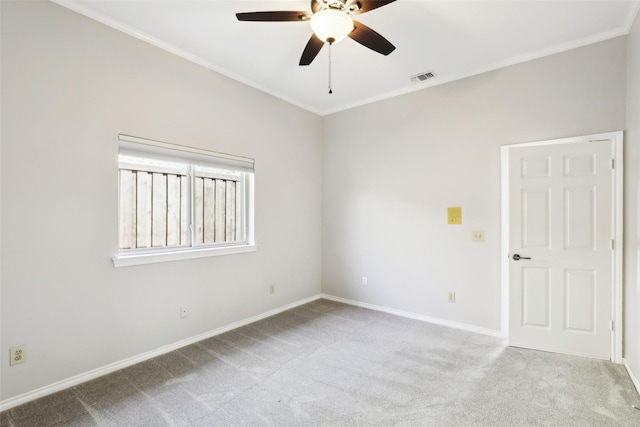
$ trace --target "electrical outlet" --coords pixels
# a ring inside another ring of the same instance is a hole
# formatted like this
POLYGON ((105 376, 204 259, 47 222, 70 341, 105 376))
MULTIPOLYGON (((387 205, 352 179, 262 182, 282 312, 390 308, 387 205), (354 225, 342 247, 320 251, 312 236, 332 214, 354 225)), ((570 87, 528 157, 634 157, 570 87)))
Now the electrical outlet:
POLYGON ((448 302, 451 303, 455 303, 455 292, 449 292, 448 295, 448 302))
POLYGON ((182 318, 186 318, 188 316, 188 312, 186 308, 185 307, 181 307, 180 310, 180 317, 182 318))
POLYGON ((276 285, 274 284, 270 284, 269 289, 270 294, 274 294, 276 291, 276 285))
POLYGON ((10 365, 17 365, 15 364, 25 363, 27 359, 26 354, 26 345, 21 345, 10 348, 10 365))
POLYGON ((367 285, 368 281, 366 276, 362 276, 362 283, 363 285, 367 285))
POLYGON ((472 242, 484 242, 485 240, 485 235, 484 230, 475 230, 473 231, 472 232, 472 242))

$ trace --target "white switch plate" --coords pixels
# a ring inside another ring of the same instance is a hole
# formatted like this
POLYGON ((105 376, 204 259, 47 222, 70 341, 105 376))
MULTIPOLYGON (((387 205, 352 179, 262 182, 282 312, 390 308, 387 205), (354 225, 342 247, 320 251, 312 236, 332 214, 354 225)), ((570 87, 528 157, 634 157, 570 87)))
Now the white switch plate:
POLYGON ((188 312, 186 308, 185 307, 181 307, 180 310, 180 317, 183 318, 184 318, 188 316, 188 312))
POLYGON ((451 303, 455 303, 455 292, 449 292, 448 297, 448 302, 451 303))

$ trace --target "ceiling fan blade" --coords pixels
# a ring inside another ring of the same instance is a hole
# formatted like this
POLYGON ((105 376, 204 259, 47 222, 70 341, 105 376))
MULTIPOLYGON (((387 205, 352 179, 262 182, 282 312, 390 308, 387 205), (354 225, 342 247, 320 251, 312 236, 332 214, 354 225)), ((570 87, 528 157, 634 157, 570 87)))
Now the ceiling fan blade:
POLYGON ((324 44, 315 34, 312 34, 302 54, 299 64, 301 66, 309 65, 314 59, 322 48, 324 44))
POLYGON ((310 13, 303 11, 267 11, 263 12, 254 12, 236 13, 236 16, 239 21, 247 21, 270 22, 295 21, 308 21, 310 18, 310 13))
POLYGON ((367 12, 378 8, 386 5, 395 1, 396 0, 358 0, 359 8, 351 13, 355 14, 359 14, 367 12))
POLYGON ((366 47, 384 55, 388 55, 395 50, 395 46, 392 44, 385 38, 370 28, 354 20, 354 30, 347 36, 366 47))

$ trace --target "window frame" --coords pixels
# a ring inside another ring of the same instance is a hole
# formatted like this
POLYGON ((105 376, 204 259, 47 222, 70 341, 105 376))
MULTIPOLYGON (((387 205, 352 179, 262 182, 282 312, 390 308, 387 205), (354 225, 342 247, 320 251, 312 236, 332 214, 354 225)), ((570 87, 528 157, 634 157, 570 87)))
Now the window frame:
POLYGON ((144 264, 243 253, 256 251, 254 224, 254 159, 241 157, 127 135, 121 134, 117 136, 119 141, 118 160, 118 213, 120 209, 120 155, 134 156, 144 159, 168 161, 187 165, 187 203, 188 209, 187 244, 182 246, 120 249, 120 213, 118 215, 118 248, 112 259, 114 267, 144 264), (195 217, 196 213, 194 192, 197 169, 202 167, 231 170, 241 173, 241 227, 242 241, 196 244, 195 217))

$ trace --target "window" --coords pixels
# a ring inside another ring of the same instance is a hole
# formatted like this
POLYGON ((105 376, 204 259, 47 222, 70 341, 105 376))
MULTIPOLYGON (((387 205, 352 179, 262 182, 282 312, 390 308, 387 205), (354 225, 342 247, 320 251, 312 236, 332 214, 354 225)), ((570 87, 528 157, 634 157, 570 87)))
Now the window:
POLYGON ((114 265, 118 266, 256 250, 253 244, 252 186, 253 182, 253 160, 124 135, 120 135, 119 158, 119 245, 118 254, 114 259, 114 265))

